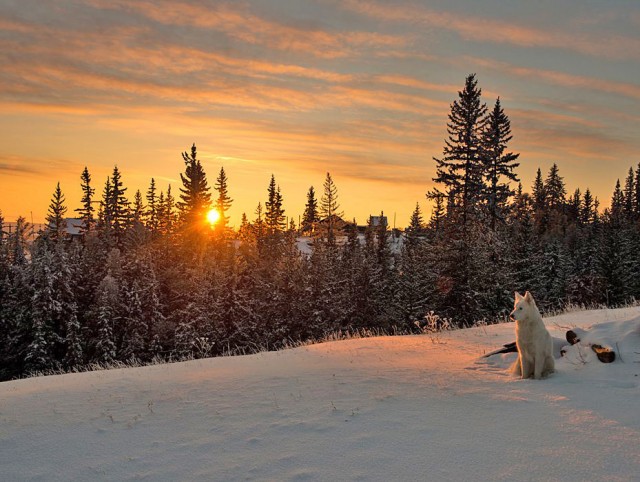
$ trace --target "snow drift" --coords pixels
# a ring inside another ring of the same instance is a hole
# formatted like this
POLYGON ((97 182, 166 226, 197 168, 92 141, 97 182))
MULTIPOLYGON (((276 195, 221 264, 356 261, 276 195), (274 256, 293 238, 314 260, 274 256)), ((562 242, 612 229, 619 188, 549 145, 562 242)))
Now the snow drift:
POLYGON ((572 313, 544 320, 553 336, 562 337, 567 329, 577 327, 585 330, 582 342, 567 349, 566 356, 556 362, 557 373, 542 381, 516 379, 506 372, 516 354, 480 358, 485 353, 514 339, 513 324, 482 327, 435 335, 370 338, 319 344, 290 350, 239 357, 207 359, 168 365, 46 377, 0 383, 0 464, 3 480, 517 480, 636 480, 640 471, 640 419, 638 415, 640 368, 640 308, 572 313), (613 364, 600 364, 587 344, 595 341, 612 347, 619 355, 613 364))

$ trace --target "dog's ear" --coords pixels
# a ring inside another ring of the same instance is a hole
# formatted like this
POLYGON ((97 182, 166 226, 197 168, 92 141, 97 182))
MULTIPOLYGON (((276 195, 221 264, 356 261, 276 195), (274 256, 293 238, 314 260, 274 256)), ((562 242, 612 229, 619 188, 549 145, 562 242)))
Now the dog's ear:
POLYGON ((525 293, 524 300, 529 303, 533 303, 534 302, 533 297, 529 291, 528 291, 525 293))
POLYGON ((516 291, 514 295, 515 297, 515 301, 517 302, 521 300, 522 299, 524 298, 520 295, 520 293, 516 291))

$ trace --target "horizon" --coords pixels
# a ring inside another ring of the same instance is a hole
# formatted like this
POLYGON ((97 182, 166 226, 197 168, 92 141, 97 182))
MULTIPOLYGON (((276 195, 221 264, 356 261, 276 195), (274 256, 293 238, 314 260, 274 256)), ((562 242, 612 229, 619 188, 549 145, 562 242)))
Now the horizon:
POLYGON ((71 215, 80 204, 80 173, 88 165, 97 197, 114 164, 120 168, 130 201, 138 188, 144 195, 152 176, 163 191, 170 182, 176 195, 184 165, 180 155, 195 142, 212 190, 219 168, 224 166, 229 179, 231 225, 238 226, 243 211, 251 221, 257 202, 264 203, 271 173, 283 191, 285 214, 296 221, 303 211, 307 189, 313 185, 318 193, 327 171, 336 183, 344 217, 362 222, 381 211, 400 228, 406 226, 417 201, 427 218, 431 208, 424 195, 433 185, 435 161, 443 151, 448 110, 469 73, 475 72, 489 109, 498 95, 511 123, 514 137, 508 149, 520 154, 518 174, 528 193, 538 167, 545 173, 556 162, 570 192, 589 188, 606 208, 617 179, 623 180, 629 168, 638 165, 640 116, 634 111, 639 97, 640 7, 632 2, 592 2, 587 6, 577 0, 544 7, 463 0, 403 2, 392 7, 380 2, 290 1, 206 2, 184 1, 136 2, 88 0, 71 5, 55 0, 44 5, 31 0, 0 4, 0 38, 4 68, 0 75, 0 101, 2 105, 0 152, 0 208, 8 223, 21 215, 42 223, 56 184, 59 180, 71 215))

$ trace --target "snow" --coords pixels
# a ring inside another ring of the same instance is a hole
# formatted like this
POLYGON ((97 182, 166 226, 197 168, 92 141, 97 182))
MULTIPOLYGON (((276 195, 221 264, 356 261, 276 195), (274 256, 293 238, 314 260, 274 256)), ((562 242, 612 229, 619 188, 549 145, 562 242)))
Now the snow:
POLYGON ((637 480, 640 469, 640 418, 638 412, 640 363, 640 308, 569 313, 544 320, 554 337, 563 338, 567 329, 577 327, 584 330, 582 344, 567 348, 567 355, 556 362, 557 372, 545 381, 519 380, 507 373, 515 353, 484 358, 480 356, 514 339, 514 324, 495 325, 441 334, 347 340, 249 356, 208 359, 165 365, 36 378, 0 383, 0 464, 3 480, 523 480, 637 480), (601 364, 585 344, 591 342, 609 346, 621 354, 613 364, 601 364))
POLYGON ((305 255, 310 255, 313 251, 313 238, 309 236, 301 236, 296 238, 296 245, 299 252, 305 255))

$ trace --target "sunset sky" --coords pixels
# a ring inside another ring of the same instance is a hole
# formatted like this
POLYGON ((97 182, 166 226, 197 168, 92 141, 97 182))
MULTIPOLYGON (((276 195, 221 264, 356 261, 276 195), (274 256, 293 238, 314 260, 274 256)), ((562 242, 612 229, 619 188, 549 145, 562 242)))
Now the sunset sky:
POLYGON ((427 216, 431 210, 424 197, 436 170, 432 157, 441 155, 449 107, 468 74, 476 72, 485 102, 491 107, 499 95, 515 134, 510 148, 521 153, 519 174, 528 191, 538 166, 545 171, 556 161, 570 189, 589 187, 607 205, 615 182, 640 161, 640 3, 636 0, 521 0, 421 0, 392 2, 347 0, 168 1, 94 0, 0 0, 0 208, 8 222, 22 214, 41 223, 58 180, 71 210, 79 205, 81 170, 88 165, 98 194, 115 163, 120 169, 131 200, 136 189, 145 192, 152 176, 163 190, 170 183, 177 192, 184 165, 180 153, 196 143, 211 185, 224 165, 232 198, 231 223, 237 225, 243 211, 252 219, 257 202, 264 202, 271 173, 282 188, 287 215, 299 219, 310 184, 320 193, 326 172, 332 173, 346 217, 364 223, 369 214, 397 215, 397 226, 405 226, 417 200, 427 216))

